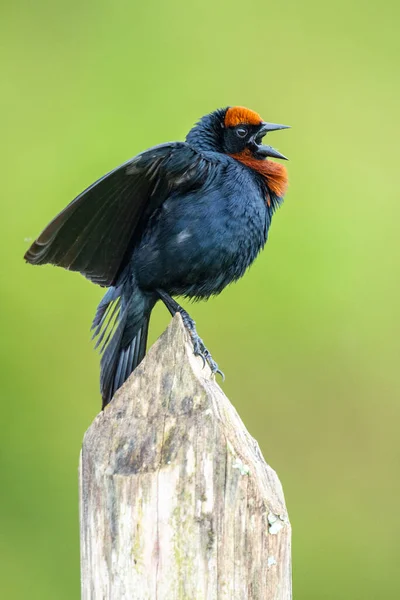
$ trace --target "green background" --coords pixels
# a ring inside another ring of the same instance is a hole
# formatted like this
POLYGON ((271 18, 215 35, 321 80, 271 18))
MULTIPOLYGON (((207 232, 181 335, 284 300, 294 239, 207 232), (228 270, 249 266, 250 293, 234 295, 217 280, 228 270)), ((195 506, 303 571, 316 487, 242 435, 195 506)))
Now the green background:
MULTIPOLYGON (((244 279, 217 298, 191 308, 200 331, 227 376, 223 387, 283 482, 293 529, 293 571, 295 600, 400 598, 399 553, 400 516, 399 239, 398 141, 399 137, 399 2, 299 1, 162 2, 52 1, 2 3, 0 24, 1 66, 1 363, 1 484, 0 507, 1 597, 14 599, 69 600, 79 597, 79 562, 77 465, 82 435, 99 409, 98 358, 90 343, 89 325, 102 291, 77 274, 50 267, 32 268, 21 260, 30 238, 34 238, 52 217, 93 180, 148 146, 182 137, 200 116, 221 106, 240 104, 256 110, 267 120, 291 124, 291 130, 274 134, 269 141, 289 158, 290 188, 283 207, 275 216, 268 245, 244 279)), ((154 340, 170 321, 166 309, 156 308, 150 338, 154 340)))

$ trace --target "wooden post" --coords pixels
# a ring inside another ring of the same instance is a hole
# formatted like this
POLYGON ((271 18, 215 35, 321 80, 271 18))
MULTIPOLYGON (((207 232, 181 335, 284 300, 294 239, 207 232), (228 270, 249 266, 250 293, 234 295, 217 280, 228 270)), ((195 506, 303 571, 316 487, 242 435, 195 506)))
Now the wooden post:
POLYGON ((195 358, 180 316, 176 315, 169 327, 150 350, 145 359, 115 396, 106 410, 98 415, 84 436, 80 468, 81 571, 82 600, 291 600, 291 531, 281 485, 275 472, 265 463, 257 443, 248 433, 236 411, 199 358, 195 358))

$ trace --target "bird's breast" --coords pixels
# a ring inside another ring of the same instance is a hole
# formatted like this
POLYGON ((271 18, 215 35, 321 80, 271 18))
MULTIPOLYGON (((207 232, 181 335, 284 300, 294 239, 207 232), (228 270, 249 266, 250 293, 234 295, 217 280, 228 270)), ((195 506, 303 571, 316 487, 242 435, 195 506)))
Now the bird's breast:
POLYGON ((135 251, 134 262, 143 287, 162 287, 171 293, 203 297, 219 292, 232 281, 240 278, 265 244, 269 225, 269 215, 262 192, 247 172, 239 173, 234 168, 232 173, 227 169, 218 179, 204 188, 182 196, 175 194, 167 199, 144 234, 139 246, 135 251))

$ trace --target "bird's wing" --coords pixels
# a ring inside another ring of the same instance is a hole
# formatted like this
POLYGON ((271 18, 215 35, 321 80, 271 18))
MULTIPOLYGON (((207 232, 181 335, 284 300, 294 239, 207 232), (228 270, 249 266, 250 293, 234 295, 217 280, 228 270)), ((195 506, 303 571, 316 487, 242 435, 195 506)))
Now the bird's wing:
POLYGON ((174 190, 178 189, 183 193, 202 186, 206 178, 211 163, 187 144, 182 142, 175 142, 154 147, 138 155, 115 169, 94 183, 83 192, 55 217, 26 252, 25 259, 32 264, 44 264, 49 263, 79 272, 95 283, 106 287, 114 284, 127 259, 128 252, 133 246, 142 228, 150 216, 174 190))

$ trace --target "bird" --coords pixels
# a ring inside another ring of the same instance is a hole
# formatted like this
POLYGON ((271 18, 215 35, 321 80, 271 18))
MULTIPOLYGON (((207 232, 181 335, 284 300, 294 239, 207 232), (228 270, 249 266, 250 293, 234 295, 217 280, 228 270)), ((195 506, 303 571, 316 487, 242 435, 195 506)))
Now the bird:
POLYGON ((193 345, 194 354, 200 356, 213 372, 223 374, 197 332, 195 322, 173 297, 179 296, 199 301, 218 294, 229 284, 241 278, 265 245, 274 212, 283 201, 289 183, 286 166, 269 158, 288 160, 283 154, 263 142, 263 138, 271 132, 289 127, 264 121, 257 112, 242 106, 227 106, 205 115, 191 128, 184 141, 164 143, 143 151, 99 179, 80 194, 50 222, 25 253, 24 260, 33 265, 51 264, 79 272, 95 284, 108 288, 97 309, 92 324, 93 336, 102 354, 100 368, 100 386, 103 410, 145 356, 150 316, 155 304, 161 300, 172 315, 180 313, 193 345))

